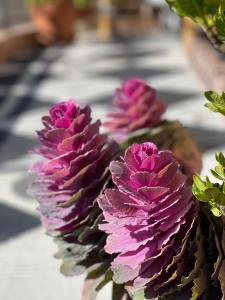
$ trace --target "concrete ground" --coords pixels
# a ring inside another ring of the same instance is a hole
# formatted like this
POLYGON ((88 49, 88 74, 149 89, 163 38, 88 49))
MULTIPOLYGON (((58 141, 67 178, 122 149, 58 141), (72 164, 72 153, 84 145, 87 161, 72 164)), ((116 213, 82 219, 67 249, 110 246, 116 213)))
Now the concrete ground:
MULTIPOLYGON (((180 119, 191 131, 196 137, 204 151, 204 173, 215 164, 214 151, 225 150, 224 129, 225 120, 204 108, 203 86, 198 78, 192 70, 185 56, 178 38, 166 33, 140 37, 133 40, 119 41, 104 43, 93 41, 82 41, 65 47, 61 46, 53 47, 45 50, 39 49, 23 51, 14 59, 8 63, 0 66, 0 179, 1 186, 0 203, 0 300, 79 300, 83 277, 64 278, 59 272, 60 261, 53 258, 56 248, 51 238, 47 237, 40 225, 38 214, 35 209, 37 205, 36 201, 27 197, 26 190, 33 177, 28 172, 29 165, 36 159, 27 152, 36 145, 34 130, 41 128, 40 120, 41 116, 46 113, 49 107, 56 102, 70 98, 75 98, 81 105, 90 104, 94 112, 95 118, 103 119, 106 111, 110 110, 110 102, 114 89, 120 84, 121 80, 133 76, 139 76, 147 80, 149 84, 158 89, 161 96, 170 105, 166 116, 171 119, 180 119)), ((98 300, 110 300, 110 285, 99 294, 98 300)))

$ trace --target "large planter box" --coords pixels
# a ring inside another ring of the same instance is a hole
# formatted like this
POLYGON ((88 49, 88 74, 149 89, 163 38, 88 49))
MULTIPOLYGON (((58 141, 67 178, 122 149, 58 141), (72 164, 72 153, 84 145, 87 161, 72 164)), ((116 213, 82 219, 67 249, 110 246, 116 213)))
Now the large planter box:
POLYGON ((183 24, 182 37, 183 44, 190 61, 193 67, 197 72, 205 84, 207 89, 211 90, 215 90, 221 92, 225 90, 225 54, 222 54, 215 50, 207 39, 197 25, 190 21, 185 19, 183 24))

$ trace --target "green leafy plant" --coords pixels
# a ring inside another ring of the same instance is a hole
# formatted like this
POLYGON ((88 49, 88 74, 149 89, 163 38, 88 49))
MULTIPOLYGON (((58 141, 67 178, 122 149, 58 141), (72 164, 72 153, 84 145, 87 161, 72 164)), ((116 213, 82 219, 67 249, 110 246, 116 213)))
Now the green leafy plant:
MULTIPOLYGON (((207 241, 208 257, 212 257, 212 253, 217 253, 216 261, 214 261, 214 272, 210 279, 217 278, 216 285, 212 295, 221 289, 223 297, 219 296, 219 298, 224 299, 225 295, 225 284, 224 279, 225 261, 224 256, 225 258, 225 157, 223 153, 220 152, 215 155, 216 157, 217 164, 214 169, 210 170, 216 182, 211 181, 207 175, 204 180, 197 173, 194 177, 194 182, 192 188, 192 192, 201 203, 200 212, 202 212, 201 219, 204 230, 208 227, 208 232, 206 232, 205 239, 207 241), (207 213, 210 210, 212 214, 207 213)), ((208 101, 205 106, 214 112, 218 112, 225 116, 225 91, 220 95, 213 91, 205 92, 205 96, 208 101)), ((192 295, 192 299, 199 299, 199 288, 203 287, 205 290, 207 283, 202 285, 199 280, 197 286, 195 283, 196 291, 196 297, 192 295)))
POLYGON ((221 217, 219 216, 225 215, 225 157, 221 152, 216 154, 216 159, 218 163, 214 169, 210 169, 212 174, 216 179, 221 181, 221 183, 212 183, 207 175, 204 181, 201 177, 197 174, 194 176, 193 193, 199 201, 204 202, 206 205, 216 217, 221 217))
MULTIPOLYGON (((210 209, 214 216, 219 217, 225 214, 225 156, 220 152, 216 154, 216 158, 217 164, 214 169, 209 170, 213 176, 219 183, 212 183, 207 175, 204 180, 197 174, 194 176, 193 193, 198 200, 205 203, 206 207, 210 209)), ((213 91, 208 91, 204 93, 206 98, 209 102, 204 105, 214 112, 218 112, 225 116, 225 91, 220 95, 213 91)))
POLYGON ((191 18, 194 22, 198 23, 203 29, 211 42, 216 49, 224 53, 225 53, 225 0, 165 0, 169 5, 175 12, 177 14, 182 17, 187 17, 191 18))

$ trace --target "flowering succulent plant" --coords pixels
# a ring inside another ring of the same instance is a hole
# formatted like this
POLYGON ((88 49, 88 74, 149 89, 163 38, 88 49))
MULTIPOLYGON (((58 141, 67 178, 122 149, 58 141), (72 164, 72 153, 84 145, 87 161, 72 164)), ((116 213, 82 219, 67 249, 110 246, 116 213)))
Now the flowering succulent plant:
MULTIPOLYGON (((222 293, 225 297, 224 281, 225 247, 224 223, 217 222, 207 211, 209 207, 214 213, 223 208, 217 216, 224 214, 224 185, 212 184, 207 178, 204 182, 199 176, 195 176, 194 194, 203 204, 199 205, 192 193, 191 185, 193 173, 201 170, 201 154, 196 143, 179 121, 160 120, 166 105, 158 99, 156 91, 139 79, 131 79, 124 82, 121 88, 116 91, 114 101, 121 111, 110 115, 111 120, 106 124, 111 135, 109 140, 106 134, 100 134, 100 121, 92 122, 90 107, 81 108, 75 101, 70 100, 54 105, 42 119, 44 128, 36 133, 42 146, 34 151, 44 158, 30 168, 38 175, 32 186, 31 192, 38 200, 43 223, 49 235, 53 236, 59 248, 57 256, 63 259, 61 270, 66 275, 78 274, 84 271, 88 273, 84 287, 82 299, 94 300, 98 290, 108 281, 113 280, 113 299, 119 300, 124 299, 142 300, 147 299, 173 300, 222 299, 222 293), (122 144, 114 143, 113 138, 117 140, 122 133, 122 144)), ((218 157, 219 166, 213 172, 214 176, 224 181, 224 158, 221 153, 218 157)))
POLYGON ((118 107, 120 111, 107 114, 109 120, 104 123, 108 130, 111 134, 111 138, 122 144, 122 147, 125 149, 133 143, 138 142, 152 141, 161 149, 167 149, 171 150, 182 165, 183 171, 189 178, 192 182, 192 177, 195 172, 200 172, 202 167, 201 152, 196 142, 186 129, 182 125, 179 121, 167 121, 162 119, 162 116, 166 109, 166 104, 157 96, 157 91, 147 84, 144 80, 137 78, 131 78, 123 82, 122 87, 117 89, 114 96, 114 104, 118 107))
POLYGON ((149 127, 153 127, 159 123, 162 115, 166 109, 166 105, 157 95, 157 91, 147 84, 144 80, 137 78, 132 78, 123 82, 122 87, 118 88, 115 93, 114 98, 114 105, 120 110, 117 112, 113 112, 108 114, 109 121, 105 122, 105 126, 107 127, 110 132, 114 132, 124 134, 128 133, 141 128, 149 127))
MULTIPOLYGON (((40 204, 38 209, 41 213, 43 223, 48 233, 57 237, 60 236, 63 241, 68 242, 68 247, 64 243, 60 252, 62 256, 66 253, 66 257, 75 262, 76 249, 72 249, 74 244, 85 245, 83 249, 78 248, 79 254, 83 251, 89 252, 93 247, 96 248, 101 241, 102 235, 96 228, 96 223, 100 216, 100 211, 96 203, 97 197, 108 180, 108 172, 107 168, 111 159, 115 155, 116 151, 115 145, 109 144, 106 136, 99 133, 100 121, 91 122, 91 111, 89 107, 80 108, 72 99, 55 105, 49 110, 49 115, 42 118, 44 129, 37 132, 40 141, 43 146, 36 150, 44 159, 34 164, 31 170, 38 174, 38 178, 33 184, 32 190, 40 204), (69 254, 65 251, 69 248, 69 254)), ((68 263, 64 265, 63 269, 69 268, 68 263)), ((73 271, 68 270, 69 273, 73 271)))
POLYGON ((136 288, 146 288, 146 293, 151 297, 161 296, 181 279, 182 273, 170 279, 184 255, 188 236, 196 221, 197 205, 185 176, 180 171, 178 162, 174 158, 170 151, 159 151, 155 145, 151 143, 142 144, 134 144, 126 150, 125 154, 121 161, 113 161, 110 165, 110 169, 115 188, 105 190, 104 194, 99 197, 98 201, 103 213, 106 223, 100 224, 100 229, 108 234, 105 250, 110 254, 117 254, 112 263, 112 269, 114 273, 114 281, 119 284, 124 284, 136 288))

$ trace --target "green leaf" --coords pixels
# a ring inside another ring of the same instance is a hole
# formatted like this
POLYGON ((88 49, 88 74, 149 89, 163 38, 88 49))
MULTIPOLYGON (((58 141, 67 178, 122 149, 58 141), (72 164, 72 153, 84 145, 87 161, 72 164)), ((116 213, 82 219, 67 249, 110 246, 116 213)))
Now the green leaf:
POLYGON ((218 174, 218 173, 213 170, 211 170, 212 175, 216 178, 220 180, 221 180, 225 179, 222 177, 220 177, 222 176, 218 174))
POLYGON ((208 101, 209 101, 205 106, 214 112, 218 112, 224 115, 225 115, 225 94, 224 92, 220 95, 217 93, 213 91, 207 91, 206 93, 205 91, 205 96, 208 101))
POLYGON ((145 296, 144 289, 142 289, 136 290, 131 288, 127 288, 129 295, 133 300, 147 300, 145 296))
POLYGON ((225 166, 225 158, 222 152, 218 152, 220 153, 216 153, 216 160, 223 166, 225 166))
POLYGON ((220 37, 224 42, 225 40, 225 3, 223 0, 219 7, 217 14, 215 23, 217 28, 218 33, 220 37))
POLYGON ((225 207, 225 196, 224 189, 224 185, 223 183, 222 188, 223 189, 218 196, 219 198, 218 203, 219 201, 219 205, 225 207))
POLYGON ((222 215, 221 211, 216 207, 212 207, 211 210, 214 216, 219 217, 223 216, 222 215))
POLYGON ((196 174, 197 175, 194 175, 193 179, 195 184, 195 188, 200 191, 204 191, 206 186, 205 182, 201 179, 200 175, 196 174))
POLYGON ((215 167, 215 171, 217 175, 222 179, 219 179, 225 181, 225 176, 224 167, 220 164, 219 164, 215 167))
POLYGON ((191 18, 196 21, 201 22, 199 23, 204 23, 204 1, 202 0, 166 0, 167 2, 170 6, 178 15, 183 17, 186 16, 190 17, 191 18))

